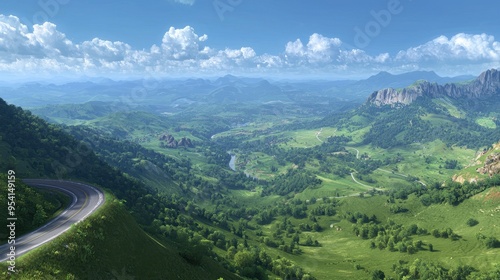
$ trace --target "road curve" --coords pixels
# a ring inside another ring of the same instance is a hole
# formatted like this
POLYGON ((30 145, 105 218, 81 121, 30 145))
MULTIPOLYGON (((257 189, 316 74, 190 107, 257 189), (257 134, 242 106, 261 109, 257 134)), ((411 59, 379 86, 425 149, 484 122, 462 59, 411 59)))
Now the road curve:
POLYGON ((5 244, 0 247, 0 262, 6 261, 10 252, 10 246, 15 246, 15 256, 17 257, 52 240, 66 231, 73 225, 83 220, 91 214, 103 204, 105 199, 103 192, 95 187, 85 184, 76 182, 57 180, 33 179, 26 179, 22 181, 32 187, 57 190, 67 194, 72 198, 71 204, 59 215, 41 227, 33 231, 15 239, 15 244, 5 244))

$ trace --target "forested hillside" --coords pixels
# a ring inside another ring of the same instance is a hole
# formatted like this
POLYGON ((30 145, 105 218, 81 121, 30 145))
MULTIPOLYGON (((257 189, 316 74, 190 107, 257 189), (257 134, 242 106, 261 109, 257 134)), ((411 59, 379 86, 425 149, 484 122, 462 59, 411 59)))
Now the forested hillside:
MULTIPOLYGON (((138 223, 153 234, 160 229, 153 221, 165 211, 176 217, 181 215, 178 198, 156 194, 141 183, 130 177, 125 176, 117 169, 111 167, 98 158, 88 146, 76 140, 57 126, 51 125, 28 112, 0 100, 0 130, 2 154, 9 161, 2 161, 2 170, 15 170, 17 179, 42 177, 46 178, 79 180, 100 186, 110 191, 126 205, 126 209, 133 215, 135 221, 127 220, 131 227, 138 223)), ((47 194, 45 199, 42 194, 29 188, 18 182, 18 206, 20 207, 19 218, 22 223, 19 233, 40 225, 40 221, 57 210, 57 196, 47 194)), ((204 252, 211 247, 203 243, 200 237, 196 237, 193 232, 187 229, 188 223, 183 223, 187 230, 185 237, 179 239, 182 245, 164 240, 163 246, 174 252, 178 251, 177 246, 182 249, 174 262, 168 262, 163 265, 168 276, 168 265, 177 265, 188 271, 190 266, 206 264, 204 252)), ((19 273, 20 279, 33 279, 34 275, 72 275, 78 279, 89 276, 87 268, 71 265, 56 269, 54 259, 41 257, 34 260, 38 265, 47 264, 43 272, 34 272, 33 267, 25 270, 27 274, 19 273)), ((123 228, 121 233, 115 231, 117 246, 111 247, 113 251, 99 251, 99 257, 109 262, 119 248, 126 246, 129 241, 119 238, 121 234, 127 234, 127 228, 123 228)), ((211 264, 214 274, 232 278, 219 264, 211 264)), ((110 269, 100 262, 98 270, 113 273, 110 269)), ((78 230, 78 234, 89 235, 88 228, 83 227, 78 230)), ((196 279, 204 279, 202 270, 198 270, 196 279)), ((71 238, 77 232, 70 232, 62 238, 71 238)), ((114 215, 112 212, 101 211, 102 215, 114 215)), ((89 239, 90 246, 100 246, 89 239)), ((25 261, 28 265, 33 260, 27 257, 25 261)), ((134 255, 125 254, 126 258, 135 258, 134 255)), ((141 242, 140 238, 147 238, 146 234, 141 236, 136 242, 141 242)), ((182 275, 180 279, 194 279, 182 275)), ((80 255, 76 254, 68 257, 74 258, 80 255)), ((20 259, 22 267, 24 259, 20 259)), ((45 250, 45 246, 38 250, 45 250)))

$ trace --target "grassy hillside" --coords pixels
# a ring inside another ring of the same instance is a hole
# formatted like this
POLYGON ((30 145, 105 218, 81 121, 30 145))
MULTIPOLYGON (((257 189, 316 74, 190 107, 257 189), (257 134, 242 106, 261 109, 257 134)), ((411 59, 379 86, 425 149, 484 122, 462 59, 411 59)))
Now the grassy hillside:
MULTIPOLYGON (((442 266, 447 276, 441 279, 465 279, 465 277, 453 278, 450 273, 466 266, 474 268, 475 276, 482 275, 486 278, 469 278, 473 279, 498 279, 485 277, 486 273, 497 271, 500 264, 500 248, 488 248, 478 236, 482 235, 487 237, 496 236, 500 233, 499 215, 500 189, 495 187, 478 194, 456 206, 445 204, 423 205, 418 198, 412 195, 406 200, 397 200, 393 203, 388 203, 388 196, 358 197, 343 198, 335 201, 324 201, 320 198, 316 201, 297 205, 297 200, 284 202, 280 199, 269 200, 256 206, 272 213, 275 206, 277 213, 269 224, 256 222, 253 218, 245 229, 249 240, 259 240, 263 243, 270 244, 265 247, 271 256, 282 256, 288 258, 318 279, 372 279, 372 274, 378 270, 383 271, 388 279, 404 279, 393 270, 393 265, 401 263, 411 264, 418 260, 442 266), (414 225, 427 231, 403 238, 407 244, 422 241, 422 249, 412 253, 398 251, 398 246, 392 251, 388 248, 379 248, 378 240, 384 238, 385 234, 379 234, 374 237, 363 238, 355 234, 354 228, 363 225, 359 220, 353 223, 346 218, 347 213, 361 213, 370 216, 375 215, 377 220, 374 224, 378 226, 385 226, 392 223, 402 226, 403 231, 414 225), (435 228, 441 232, 449 228, 458 236, 455 241, 451 238, 435 237, 432 233, 435 228), (293 212, 295 207, 301 208, 305 206, 305 215, 296 216, 278 214, 291 206, 293 212), (335 210, 332 215, 315 215, 314 210, 331 205, 335 210), (312 216, 321 229, 317 230, 299 229, 301 224, 313 225, 312 216), (395 205, 405 208, 407 212, 393 213, 390 208, 395 205), (282 252, 291 243, 300 253, 282 252), (305 244, 308 238, 319 241, 320 246, 315 246, 305 244), (292 241, 295 231, 300 239, 296 244, 292 241), (467 223, 472 218, 478 223, 472 226, 467 223), (371 248, 370 242, 376 243, 377 248, 371 248), (279 246, 271 245, 272 241, 276 242, 279 246), (283 239, 285 247, 279 244, 283 239)), ((236 201, 244 203, 250 198, 235 196, 236 201)), ((436 278, 422 277, 409 279, 438 279, 436 278)), ((247 209, 251 209, 252 204, 246 204, 247 209)))
POLYGON ((310 234, 321 243, 322 247, 307 248, 304 254, 294 259, 306 269, 318 271, 314 274, 319 279, 332 279, 330 275, 335 275, 335 279, 367 279, 374 270, 381 269, 388 276, 397 277, 392 271, 392 266, 400 260, 411 262, 418 259, 439 263, 448 268, 456 268, 461 265, 470 265, 483 272, 492 271, 500 262, 499 249, 487 249, 481 241, 476 238, 476 233, 481 233, 487 236, 498 236, 500 230, 498 220, 498 204, 500 200, 492 194, 498 194, 498 189, 491 189, 455 207, 448 205, 435 205, 425 208, 415 197, 399 204, 410 211, 402 214, 391 214, 385 197, 362 198, 348 198, 341 207, 343 212, 360 212, 369 215, 375 214, 383 225, 390 219, 407 227, 413 224, 428 230, 450 228, 462 238, 456 241, 442 238, 436 238, 430 234, 414 236, 413 240, 420 240, 425 244, 433 244, 433 253, 426 249, 413 254, 392 252, 387 249, 370 249, 370 239, 363 239, 354 235, 352 231, 353 224, 345 220, 337 223, 335 218, 327 219, 321 217, 320 224, 325 228, 322 232, 310 234), (465 223, 471 218, 476 219, 480 223, 472 228, 465 223), (328 227, 331 222, 343 230, 337 232, 336 227, 328 227), (355 269, 356 264, 360 265, 361 269, 355 269))
MULTIPOLYGON (((241 279, 228 272, 212 260, 205 257, 200 265, 194 266, 181 257, 175 245, 156 240, 143 231, 124 207, 117 199, 108 194, 104 205, 92 216, 72 228, 62 236, 47 244, 19 258, 17 265, 20 272, 9 279, 138 279, 175 279, 196 280, 217 279, 221 276, 225 279, 241 279)), ((7 278, 5 264, 1 264, 2 278, 7 278)))

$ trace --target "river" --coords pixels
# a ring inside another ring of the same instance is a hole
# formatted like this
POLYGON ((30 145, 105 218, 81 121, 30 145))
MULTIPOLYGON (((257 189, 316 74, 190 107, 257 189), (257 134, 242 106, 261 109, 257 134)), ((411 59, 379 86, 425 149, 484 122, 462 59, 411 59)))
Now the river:
POLYGON ((231 170, 236 171, 236 155, 234 154, 229 153, 231 157, 230 161, 229 162, 229 166, 231 170))

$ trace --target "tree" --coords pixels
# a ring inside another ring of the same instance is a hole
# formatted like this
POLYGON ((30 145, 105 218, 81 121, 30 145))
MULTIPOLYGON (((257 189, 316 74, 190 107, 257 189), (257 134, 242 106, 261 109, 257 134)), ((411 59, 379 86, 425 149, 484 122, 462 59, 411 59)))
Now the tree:
POLYGON ((317 223, 314 223, 313 226, 313 230, 317 232, 321 231, 322 230, 321 226, 317 223))
POLYGON ((500 246, 500 241, 495 237, 488 237, 485 242, 485 244, 488 249, 493 248, 499 248, 500 246))
POLYGON ((467 220, 466 224, 471 227, 472 227, 478 224, 479 223, 476 219, 472 218, 471 218, 467 220))
POLYGON ((240 268, 249 267, 253 265, 255 261, 255 259, 251 252, 244 250, 245 251, 240 251, 235 254, 234 257, 234 261, 236 265, 236 266, 240 268))
POLYGON ((47 217, 47 215, 44 209, 41 205, 36 205, 36 211, 33 218, 33 225, 38 226, 42 224, 46 221, 47 217))
POLYGON ((385 278, 385 273, 383 271, 379 270, 375 270, 372 274, 372 279, 375 280, 384 280, 385 278))
POLYGON ((305 242, 305 245, 308 246, 312 246, 314 244, 312 238, 309 236, 308 236, 305 242))

